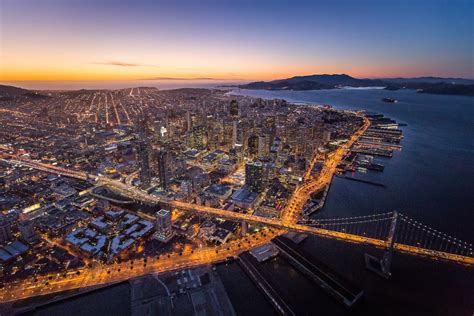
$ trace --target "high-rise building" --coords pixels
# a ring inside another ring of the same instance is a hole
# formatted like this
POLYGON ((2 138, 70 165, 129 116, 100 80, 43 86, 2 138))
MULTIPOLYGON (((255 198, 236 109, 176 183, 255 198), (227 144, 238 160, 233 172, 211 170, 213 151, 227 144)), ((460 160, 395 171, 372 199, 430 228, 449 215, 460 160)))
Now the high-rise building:
POLYGON ((275 129, 276 117, 273 115, 266 115, 265 118, 264 122, 265 126, 268 130, 273 130, 275 129))
POLYGON ((258 161, 249 161, 246 163, 245 170, 245 184, 249 189, 250 191, 257 192, 261 192, 263 189, 263 166, 262 162, 258 161))
POLYGON ((238 117, 239 115, 239 106, 237 100, 232 100, 230 104, 230 111, 229 111, 231 116, 234 117, 238 117))
POLYGON ((172 225, 171 212, 168 210, 162 209, 157 212, 156 213, 156 222, 155 226, 156 230, 156 238, 162 242, 166 242, 170 240, 173 236, 172 225))
POLYGON ((234 121, 229 119, 225 119, 223 122, 223 133, 222 144, 224 148, 224 150, 229 150, 233 148, 233 143, 232 145, 233 140, 234 126, 234 121))
POLYGON ((253 134, 248 138, 247 143, 248 153, 250 157, 256 156, 258 152, 259 138, 257 135, 253 134))
POLYGON ((13 235, 12 236, 11 222, 6 219, 3 215, 0 215, 0 243, 4 243, 9 241, 12 239, 13 235))
POLYGON ((263 134, 264 135, 260 135, 258 141, 258 157, 260 158, 268 156, 269 154, 271 143, 271 139, 269 135, 263 134))
POLYGON ((166 151, 162 149, 160 149, 157 153, 158 167, 160 186, 163 190, 166 190, 168 186, 168 155, 166 151))
POLYGON ((232 124, 232 148, 235 148, 235 146, 238 142, 238 132, 239 122, 235 121, 233 121, 232 124))
POLYGON ((150 187, 151 183, 151 177, 149 163, 149 153, 147 143, 145 140, 139 140, 137 144, 138 160, 140 175, 140 186, 142 189, 146 189, 150 187))
POLYGON ((201 125, 197 125, 199 126, 194 126, 192 127, 190 136, 189 141, 189 147, 192 148, 200 149, 206 146, 207 144, 207 135, 205 126, 201 125))
POLYGON ((33 222, 28 220, 23 220, 25 221, 20 221, 18 224, 18 228, 21 234, 22 239, 31 244, 39 240, 38 236, 35 231, 33 222))

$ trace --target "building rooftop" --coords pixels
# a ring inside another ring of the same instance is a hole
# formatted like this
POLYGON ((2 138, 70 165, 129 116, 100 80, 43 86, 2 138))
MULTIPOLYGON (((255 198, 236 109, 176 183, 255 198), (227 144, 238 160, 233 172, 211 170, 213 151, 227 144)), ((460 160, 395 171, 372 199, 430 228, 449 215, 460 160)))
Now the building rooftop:
POLYGON ((259 262, 263 262, 274 257, 278 255, 279 251, 278 250, 273 244, 269 243, 270 244, 265 244, 261 246, 255 248, 249 251, 250 254, 259 262))
POLYGON ((254 192, 253 192, 244 187, 236 191, 232 196, 232 200, 236 201, 236 202, 252 204, 258 197, 260 193, 254 192))

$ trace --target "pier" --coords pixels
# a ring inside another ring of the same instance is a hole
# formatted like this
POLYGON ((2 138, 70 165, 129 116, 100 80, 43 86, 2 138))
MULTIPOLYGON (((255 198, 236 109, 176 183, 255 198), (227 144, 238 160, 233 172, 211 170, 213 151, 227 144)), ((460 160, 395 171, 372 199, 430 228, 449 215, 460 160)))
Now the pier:
POLYGON ((371 149, 365 148, 353 148, 355 149, 351 149, 351 151, 357 153, 370 155, 377 156, 386 157, 390 158, 393 156, 393 152, 390 150, 374 149, 376 148, 371 149))
POLYGON ((273 239, 272 241, 278 248, 283 256, 299 271, 310 278, 312 280, 325 291, 339 302, 343 304, 346 308, 351 308, 363 297, 363 291, 357 288, 329 269, 329 268, 301 250, 297 250, 297 245, 287 238, 279 236, 273 239))
POLYGON ((385 187, 385 185, 381 183, 376 182, 368 180, 360 179, 348 176, 337 176, 345 179, 354 181, 368 184, 381 187, 385 187))
POLYGON ((243 253, 238 256, 238 262, 240 266, 246 273, 254 282, 257 286, 263 293, 275 309, 280 315, 296 315, 294 311, 291 308, 276 291, 272 286, 261 274, 256 267, 252 261, 251 255, 248 253, 243 253))

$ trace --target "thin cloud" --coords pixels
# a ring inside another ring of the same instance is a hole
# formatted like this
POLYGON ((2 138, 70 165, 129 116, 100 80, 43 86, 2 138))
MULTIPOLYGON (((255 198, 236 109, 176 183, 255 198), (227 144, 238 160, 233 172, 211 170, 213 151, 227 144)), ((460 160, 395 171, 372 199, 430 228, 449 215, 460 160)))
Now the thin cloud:
POLYGON ((149 78, 144 78, 140 80, 175 80, 179 81, 180 80, 184 81, 195 80, 216 80, 220 81, 227 80, 235 80, 237 79, 223 78, 204 77, 185 78, 183 77, 153 77, 149 78))
POLYGON ((155 65, 142 64, 138 63, 134 63, 115 61, 109 61, 105 62, 95 62, 91 64, 102 65, 112 66, 127 67, 159 67, 155 65))
POLYGON ((145 78, 141 80, 224 80, 226 79, 222 79, 207 77, 188 78, 178 77, 153 77, 149 78, 145 78))

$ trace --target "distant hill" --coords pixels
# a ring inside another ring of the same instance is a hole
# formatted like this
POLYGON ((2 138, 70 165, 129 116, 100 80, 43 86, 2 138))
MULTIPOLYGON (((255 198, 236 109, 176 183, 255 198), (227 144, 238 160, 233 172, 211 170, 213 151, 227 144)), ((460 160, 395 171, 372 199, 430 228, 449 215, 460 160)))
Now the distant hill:
POLYGON ((49 98, 49 96, 44 95, 37 92, 13 86, 5 85, 0 85, 0 101, 8 101, 13 99, 22 97, 25 98, 49 98))
POLYGON ((420 78, 398 78, 376 79, 361 79, 352 77, 346 74, 323 74, 319 75, 297 76, 290 78, 265 82, 265 81, 254 82, 238 86, 243 89, 264 90, 310 90, 333 89, 348 87, 384 87, 388 90, 413 89, 420 90, 417 92, 436 94, 463 95, 474 96, 474 80, 458 78, 418 77, 420 78))
POLYGON ((453 84, 466 85, 470 85, 474 84, 474 79, 454 78, 429 77, 418 77, 414 78, 386 78, 380 79, 385 82, 406 83, 440 83, 453 84))
POLYGON ((452 95, 457 95, 474 96, 474 85, 454 84, 439 83, 428 84, 423 88, 419 89, 419 93, 437 94, 452 95))
POLYGON ((0 96, 16 96, 25 94, 31 91, 24 89, 18 87, 6 85, 0 85, 0 96))
POLYGON ((382 81, 374 79, 360 79, 352 77, 346 74, 323 74, 321 75, 297 76, 288 79, 271 81, 273 83, 277 83, 281 81, 286 81, 290 83, 298 83, 304 81, 313 82, 317 82, 324 85, 337 87, 338 86, 344 86, 361 87, 382 85, 384 84, 382 81))
POLYGON ((297 76, 291 78, 271 81, 267 82, 262 81, 260 82, 255 82, 240 86, 241 88, 248 89, 286 90, 308 90, 331 89, 347 86, 356 87, 381 86, 385 86, 386 84, 380 80, 366 79, 358 79, 345 74, 323 74, 321 75, 297 76))

